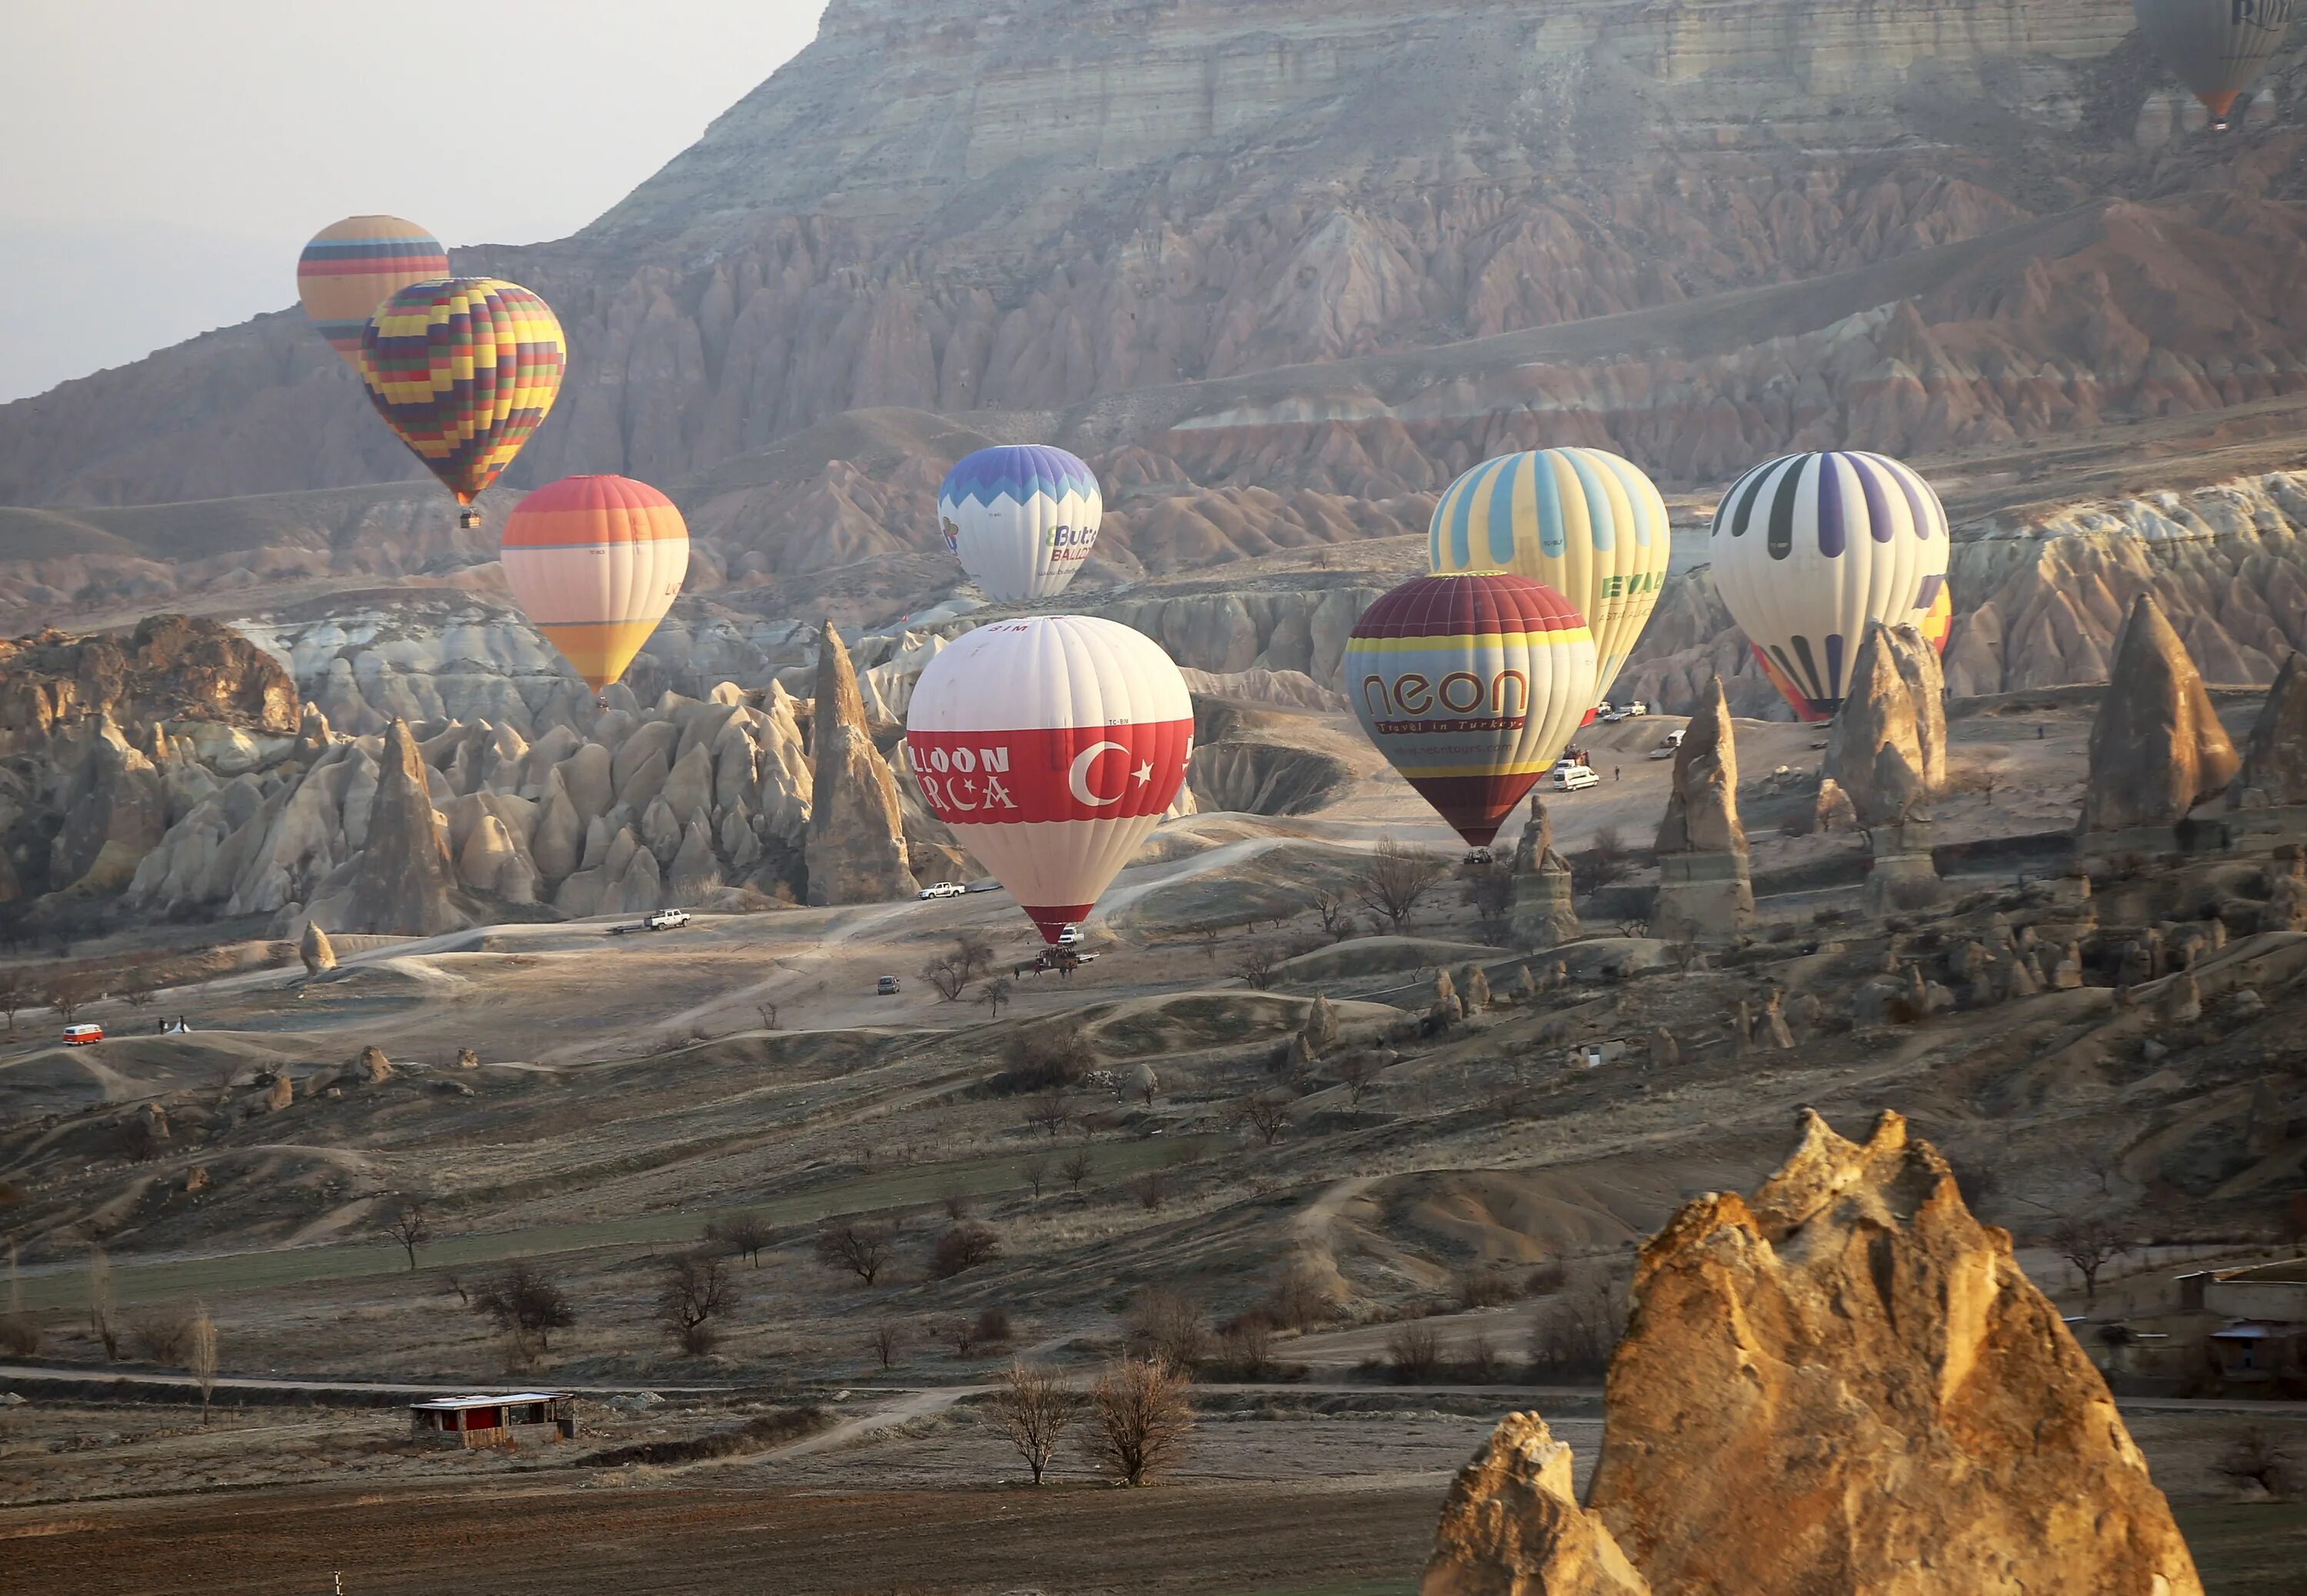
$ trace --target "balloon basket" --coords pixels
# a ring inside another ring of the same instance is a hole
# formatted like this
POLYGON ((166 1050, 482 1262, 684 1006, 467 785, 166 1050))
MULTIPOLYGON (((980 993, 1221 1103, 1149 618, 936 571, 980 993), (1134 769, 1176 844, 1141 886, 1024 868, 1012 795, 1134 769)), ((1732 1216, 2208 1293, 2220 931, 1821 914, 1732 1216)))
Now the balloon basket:
POLYGON ((476 507, 467 507, 460 509, 458 518, 458 524, 460 530, 476 530, 483 525, 483 513, 476 507))

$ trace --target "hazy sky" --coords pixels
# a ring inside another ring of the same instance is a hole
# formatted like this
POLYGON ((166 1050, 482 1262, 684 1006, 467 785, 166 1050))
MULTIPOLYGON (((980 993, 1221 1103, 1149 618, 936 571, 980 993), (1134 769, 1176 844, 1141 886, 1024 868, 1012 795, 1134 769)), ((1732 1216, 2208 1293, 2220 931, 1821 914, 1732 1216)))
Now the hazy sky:
POLYGON ((810 41, 826 0, 4 0, 5 46, 0 48, 0 403, 295 301, 295 256, 313 231, 346 214, 388 211, 418 221, 448 243, 524 243, 562 236, 593 218, 696 138, 713 119, 810 41))

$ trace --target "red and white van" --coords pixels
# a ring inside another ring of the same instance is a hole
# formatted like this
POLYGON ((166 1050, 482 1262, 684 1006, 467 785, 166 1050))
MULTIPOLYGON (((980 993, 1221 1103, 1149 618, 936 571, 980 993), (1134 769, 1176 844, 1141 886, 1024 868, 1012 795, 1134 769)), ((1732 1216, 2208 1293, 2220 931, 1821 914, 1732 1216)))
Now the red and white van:
POLYGON ((93 1045, 106 1039, 102 1025, 92 1023, 77 1023, 64 1027, 61 1035, 64 1045, 73 1046, 93 1045))

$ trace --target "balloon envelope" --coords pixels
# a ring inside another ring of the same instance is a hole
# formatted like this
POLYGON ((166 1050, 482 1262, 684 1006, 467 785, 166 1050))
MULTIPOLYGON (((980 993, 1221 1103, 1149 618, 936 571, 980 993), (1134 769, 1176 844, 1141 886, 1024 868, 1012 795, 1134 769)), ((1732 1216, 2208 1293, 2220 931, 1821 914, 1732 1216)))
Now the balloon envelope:
MULTIPOLYGON (((1935 493, 1909 466, 1877 454, 1840 451, 1786 456, 1754 467, 1733 484, 1718 507, 1709 541, 1715 585, 1772 681, 1802 720, 1825 720, 1834 713, 1847 689, 1846 673, 1869 621, 1916 625, 1930 636, 1945 588, 1951 545, 1944 511, 1935 493)), ((1943 624, 1934 640, 1944 648, 1943 624)))
POLYGON ((1080 921, 1168 811, 1184 781, 1191 747, 1194 710, 1184 681, 1162 649, 1141 634, 1111 620, 1058 615, 999 622, 965 633, 936 655, 920 676, 906 713, 906 755, 929 807, 1016 897, 1051 943, 1066 925, 1080 921))
POLYGON ((525 613, 596 694, 622 675, 670 608, 684 579, 690 548, 685 522, 670 499, 649 485, 617 475, 582 475, 562 478, 524 497, 508 517, 502 536, 502 557, 507 584, 525 613))
POLYGON ((449 277, 448 255, 438 241, 415 224, 397 217, 374 215, 347 218, 321 231, 304 247, 297 265, 298 293, 305 313, 339 354, 357 371, 363 331, 381 303, 409 284, 449 277))
POLYGON ((2177 77, 2191 90, 2221 127, 2225 125, 2238 94, 2250 85, 2283 41, 2291 17, 2293 0, 2133 0, 2134 16, 2143 35, 2177 77))
POLYGON ((1044 446, 1002 446, 977 451, 956 462, 939 490, 939 514, 947 545, 986 596, 1000 602, 1051 597, 1068 585, 1093 550, 1102 516, 1102 496, 1095 475, 1085 463, 1067 451, 1044 446))
POLYGON ((1362 728, 1391 764, 1468 843, 1486 847, 1509 813, 1559 755, 1595 698, 1596 649, 1583 619, 1559 592, 1520 574, 1497 572, 1417 577, 1381 596, 1357 621, 1344 653, 1343 680, 1362 728))
POLYGON ((378 307, 363 333, 359 370, 373 405, 401 439, 464 504, 468 504, 508 466, 552 407, 562 378, 566 348, 558 319, 540 297, 518 285, 486 277, 459 277, 410 284, 378 307))
POLYGON ((1459 477, 1439 499, 1429 526, 1429 569, 1437 574, 1506 568, 1544 584, 1564 595, 1590 627, 1597 655, 1595 700, 1606 697, 1656 605, 1671 552, 1668 515, 1656 485, 1629 462, 1603 450, 1565 447, 1501 457, 1480 464, 1459 477))

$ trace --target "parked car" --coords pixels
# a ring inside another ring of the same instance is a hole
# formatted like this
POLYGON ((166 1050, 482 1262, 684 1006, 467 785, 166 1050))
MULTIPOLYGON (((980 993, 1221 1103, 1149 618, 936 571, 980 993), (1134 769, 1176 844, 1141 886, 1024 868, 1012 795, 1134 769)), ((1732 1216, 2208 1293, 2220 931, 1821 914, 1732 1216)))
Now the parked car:
POLYGON ((1071 947, 1078 945, 1084 939, 1083 934, 1077 925, 1067 925, 1061 928, 1055 944, 1059 947, 1071 947))
POLYGON ((1648 757, 1654 760, 1672 758, 1685 737, 1685 730, 1678 729, 1668 732, 1661 742, 1649 753, 1648 757))
POLYGON ((73 1046, 92 1045, 105 1040, 105 1034, 101 1024, 87 1023, 75 1023, 64 1028, 61 1036, 64 1046, 73 1046))
POLYGON ((610 927, 610 935, 623 935, 632 931, 655 931, 682 927, 690 924, 690 917, 687 909, 669 909, 654 912, 637 925, 622 925, 610 927))
POLYGON ((1565 791, 1576 790, 1599 784, 1599 774, 1591 767, 1581 765, 1557 766, 1554 772, 1553 784, 1557 790, 1565 791))
POLYGON ((950 898, 964 895, 967 890, 963 884, 951 882, 939 882, 921 888, 917 895, 920 900, 924 900, 950 898))
POLYGON ((900 989, 897 977, 892 975, 882 975, 877 979, 877 995, 894 995, 898 994, 900 989))

